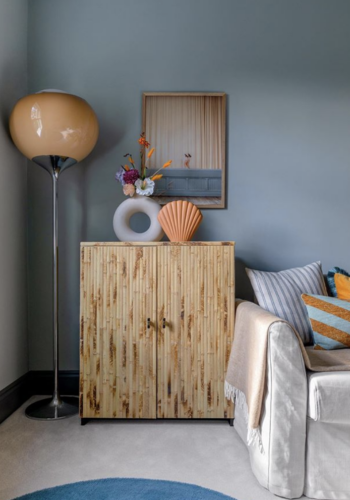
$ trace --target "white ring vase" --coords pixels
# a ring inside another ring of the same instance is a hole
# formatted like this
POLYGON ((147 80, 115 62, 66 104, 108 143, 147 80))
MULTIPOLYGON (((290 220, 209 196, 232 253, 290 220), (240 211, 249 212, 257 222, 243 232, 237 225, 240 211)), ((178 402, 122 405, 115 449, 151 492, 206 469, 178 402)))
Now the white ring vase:
POLYGON ((164 235, 163 230, 157 218, 159 212, 161 208, 159 204, 154 200, 146 196, 138 195, 134 195, 134 197, 127 199, 120 204, 114 213, 113 222, 113 228, 116 235, 119 240, 125 242, 145 242, 160 241, 164 235), (139 213, 141 212, 146 214, 150 219, 150 227, 146 231, 139 233, 130 228, 130 219, 135 213, 139 213))

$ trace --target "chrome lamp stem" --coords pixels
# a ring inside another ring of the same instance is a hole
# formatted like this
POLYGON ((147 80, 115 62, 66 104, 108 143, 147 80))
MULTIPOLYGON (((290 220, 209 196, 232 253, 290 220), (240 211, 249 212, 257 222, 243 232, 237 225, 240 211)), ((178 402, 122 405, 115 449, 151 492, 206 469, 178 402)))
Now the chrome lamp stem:
POLYGON ((37 401, 26 408, 25 413, 28 418, 43 420, 56 420, 68 417, 78 413, 78 398, 73 396, 60 397, 59 388, 59 259, 58 236, 58 185, 60 172, 76 162, 70 158, 64 158, 56 156, 35 157, 32 159, 50 173, 52 179, 52 193, 53 257, 53 357, 54 379, 54 386, 52 398, 48 398, 37 401))

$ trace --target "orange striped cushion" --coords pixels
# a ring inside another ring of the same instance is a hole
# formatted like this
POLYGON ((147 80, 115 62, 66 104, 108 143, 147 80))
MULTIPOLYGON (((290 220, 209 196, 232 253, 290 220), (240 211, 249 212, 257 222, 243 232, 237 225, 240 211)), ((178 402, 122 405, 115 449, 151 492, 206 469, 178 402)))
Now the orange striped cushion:
POLYGON ((337 272, 334 276, 335 283, 337 295, 337 299, 338 298, 342 300, 350 301, 350 277, 344 275, 337 272))
POLYGON ((308 314, 313 334, 315 349, 324 349, 328 350, 346 348, 350 348, 350 302, 342 300, 332 297, 316 295, 303 294, 302 299, 307 309, 308 314))

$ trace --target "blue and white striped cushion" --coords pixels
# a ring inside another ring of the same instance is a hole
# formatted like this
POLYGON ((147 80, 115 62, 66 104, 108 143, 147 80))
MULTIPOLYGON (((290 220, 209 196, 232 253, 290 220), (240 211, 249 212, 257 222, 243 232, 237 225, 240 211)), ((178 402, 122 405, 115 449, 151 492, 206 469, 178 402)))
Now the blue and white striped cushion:
POLYGON ((291 323, 298 332, 305 344, 312 343, 312 333, 307 312, 301 297, 302 294, 327 295, 327 292, 322 271, 321 262, 316 262, 304 267, 287 270, 279 272, 266 272, 248 269, 246 271, 250 280, 259 305, 266 310, 283 319, 291 323))

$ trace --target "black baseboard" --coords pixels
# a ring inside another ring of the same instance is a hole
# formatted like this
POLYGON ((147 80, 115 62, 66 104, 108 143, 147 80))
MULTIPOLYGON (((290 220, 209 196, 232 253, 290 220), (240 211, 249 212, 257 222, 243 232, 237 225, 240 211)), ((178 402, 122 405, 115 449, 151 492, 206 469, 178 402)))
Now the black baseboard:
MULTIPOLYGON (((31 395, 50 395, 53 393, 54 383, 54 375, 53 371, 31 371, 29 374, 29 384, 31 395)), ((60 371, 59 376, 59 388, 61 395, 68 395, 79 396, 79 370, 67 370, 65 371, 60 371)))
MULTIPOLYGON (((54 381, 54 375, 53 371, 30 371, 8 386, 4 389, 0 391, 0 423, 10 416, 16 410, 27 400, 34 395, 50 395, 53 393, 54 381)), ((61 371, 59 375, 59 387, 61 395, 79 395, 79 370, 61 371)))
POLYGON ((7 418, 28 399, 31 395, 29 387, 29 373, 27 373, 5 388, 0 391, 0 423, 4 421, 7 418))

